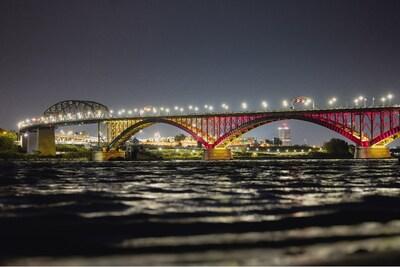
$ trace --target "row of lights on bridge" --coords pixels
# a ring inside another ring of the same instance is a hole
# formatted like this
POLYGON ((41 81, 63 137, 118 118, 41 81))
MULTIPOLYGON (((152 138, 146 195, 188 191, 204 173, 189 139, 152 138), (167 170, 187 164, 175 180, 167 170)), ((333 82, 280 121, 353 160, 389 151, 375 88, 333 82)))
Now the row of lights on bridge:
MULTIPOLYGON (((18 128, 37 123, 51 123, 79 119, 85 119, 102 118, 107 115, 101 112, 94 112, 88 111, 86 114, 78 112, 77 114, 66 114, 66 116, 60 115, 58 117, 53 116, 27 119, 18 123, 18 128)), ((130 110, 122 109, 116 112, 110 109, 110 116, 141 115, 149 114, 170 115, 172 112, 182 114, 186 111, 185 107, 179 106, 174 106, 173 109, 166 107, 147 107, 139 109, 137 108, 130 110)), ((356 107, 367 107, 367 97, 359 96, 353 100, 356 107)), ((394 95, 390 93, 380 98, 382 105, 389 103, 390 106, 394 95)), ((306 107, 312 105, 312 109, 316 108, 313 98, 306 98, 302 104, 306 107)), ((199 106, 189 105, 186 109, 191 113, 198 113, 200 110, 199 106)), ((336 107, 338 100, 336 97, 332 97, 328 102, 329 107, 336 107)), ((289 100, 282 100, 282 107, 286 109, 293 105, 289 100)), ((205 104, 204 107, 204 111, 208 112, 212 112, 215 110, 213 105, 205 104)), ((221 107, 223 111, 229 111, 230 107, 228 104, 222 102, 221 107)), ((249 110, 247 102, 242 102, 240 106, 243 111, 249 110)), ((265 100, 260 102, 263 110, 268 110, 268 104, 265 100)), ((375 99, 373 96, 372 101, 372 106, 375 106, 375 99)))

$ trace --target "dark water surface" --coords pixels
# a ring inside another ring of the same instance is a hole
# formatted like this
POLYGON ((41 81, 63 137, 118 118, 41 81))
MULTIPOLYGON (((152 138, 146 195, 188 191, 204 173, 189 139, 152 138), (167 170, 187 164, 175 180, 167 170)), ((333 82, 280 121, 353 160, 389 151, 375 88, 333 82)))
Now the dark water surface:
POLYGON ((109 162, 105 163, 79 162, 0 162, 0 264, 38 264, 65 265, 76 264, 139 265, 166 264, 170 265, 203 264, 245 265, 302 264, 400 264, 400 164, 394 160, 268 160, 255 161, 205 162, 201 161, 179 162, 109 162))

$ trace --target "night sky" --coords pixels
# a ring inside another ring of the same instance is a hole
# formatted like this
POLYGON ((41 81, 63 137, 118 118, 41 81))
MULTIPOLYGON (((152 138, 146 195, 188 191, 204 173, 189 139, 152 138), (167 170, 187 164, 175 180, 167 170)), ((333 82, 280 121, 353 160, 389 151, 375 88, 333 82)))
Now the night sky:
MULTIPOLYGON (((217 106, 225 102, 238 109, 241 101, 246 100, 252 109, 258 108, 261 100, 266 99, 270 106, 278 108, 283 99, 303 95, 315 97, 318 106, 324 106, 329 97, 336 96, 341 104, 349 104, 355 96, 379 97, 389 91, 400 98, 400 1, 283 1, 242 1, 206 0, 114 1, 48 1, 0 0, 0 128, 15 129, 18 120, 39 115, 49 106, 59 101, 69 99, 95 100, 115 109, 141 107, 145 105, 167 106, 192 104, 202 106, 207 103, 217 106)), ((333 135, 329 130, 303 122, 290 123, 297 142, 307 138, 309 143, 319 142, 333 135)), ((266 126, 254 131, 255 135, 272 137, 277 127, 266 126)))

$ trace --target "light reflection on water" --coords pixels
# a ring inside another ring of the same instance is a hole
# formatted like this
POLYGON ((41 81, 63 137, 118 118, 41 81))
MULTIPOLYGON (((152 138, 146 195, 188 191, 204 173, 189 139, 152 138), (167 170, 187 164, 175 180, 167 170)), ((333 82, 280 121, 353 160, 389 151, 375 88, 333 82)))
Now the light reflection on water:
MULTIPOLYGON (((109 162, 103 163, 83 162, 0 162, 0 238, 4 241, 0 253, 1 264, 99 264, 98 260, 106 264, 305 264, 329 262, 344 262, 368 260, 383 252, 395 250, 400 231, 400 183, 399 179, 400 167, 397 161, 391 160, 363 161, 355 160, 270 160, 258 161, 205 162, 201 161, 175 162, 109 162), (321 255, 336 255, 324 260, 321 255)), ((395 263, 400 263, 397 258, 385 257, 395 263)))

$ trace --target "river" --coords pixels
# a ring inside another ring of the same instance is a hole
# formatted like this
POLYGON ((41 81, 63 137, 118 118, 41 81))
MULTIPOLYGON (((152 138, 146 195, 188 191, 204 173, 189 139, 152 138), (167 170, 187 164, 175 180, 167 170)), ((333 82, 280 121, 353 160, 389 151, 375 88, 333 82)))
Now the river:
POLYGON ((217 162, 192 161, 130 162, 31 162, 21 161, 0 163, 0 265, 169 265, 236 265, 347 264, 400 264, 400 166, 397 160, 253 160, 217 162))

